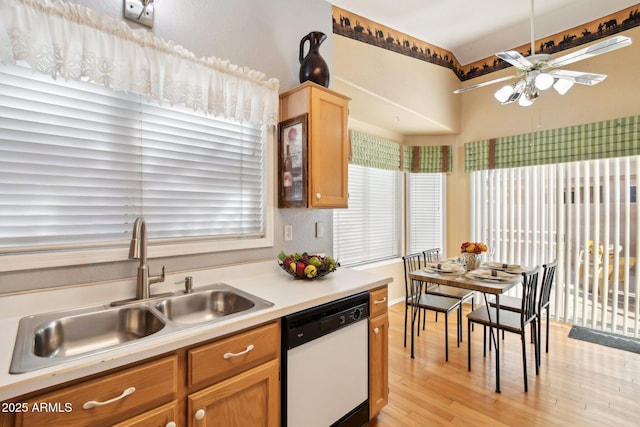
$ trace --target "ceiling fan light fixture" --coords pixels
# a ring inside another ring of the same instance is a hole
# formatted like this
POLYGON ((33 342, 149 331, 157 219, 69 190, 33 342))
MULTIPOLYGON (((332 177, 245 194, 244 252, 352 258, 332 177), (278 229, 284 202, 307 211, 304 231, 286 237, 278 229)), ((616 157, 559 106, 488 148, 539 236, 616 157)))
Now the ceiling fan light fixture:
POLYGON ((524 107, 532 105, 539 96, 539 93, 535 88, 531 87, 527 87, 526 91, 521 96, 518 101, 519 105, 524 107))
POLYGON ((501 88, 495 92, 494 97, 501 103, 503 103, 507 101, 515 91, 513 85, 506 85, 501 88))
POLYGON ((536 88, 540 90, 546 90, 550 88, 554 83, 554 77, 547 73, 539 73, 535 78, 534 83, 536 88))
POLYGON ((563 95, 573 86, 574 82, 570 80, 566 79, 558 78, 554 85, 553 86, 556 91, 561 95, 563 95))

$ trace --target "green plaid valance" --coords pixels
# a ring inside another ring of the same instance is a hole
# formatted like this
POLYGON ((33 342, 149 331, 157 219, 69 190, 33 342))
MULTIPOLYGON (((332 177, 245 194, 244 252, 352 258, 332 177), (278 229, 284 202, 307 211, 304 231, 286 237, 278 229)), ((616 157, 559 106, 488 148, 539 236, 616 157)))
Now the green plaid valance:
POLYGON ((369 167, 383 169, 398 171, 400 170, 400 145, 395 142, 360 132, 351 130, 350 132, 351 144, 351 152, 350 161, 352 164, 369 167))
POLYGON ((614 119, 605 121, 519 135, 465 143, 465 172, 491 169, 508 168, 618 157, 640 154, 640 115, 624 118, 614 119))
POLYGON ((451 146, 404 146, 404 156, 403 169, 406 172, 421 173, 450 173, 452 170, 452 150, 451 146))

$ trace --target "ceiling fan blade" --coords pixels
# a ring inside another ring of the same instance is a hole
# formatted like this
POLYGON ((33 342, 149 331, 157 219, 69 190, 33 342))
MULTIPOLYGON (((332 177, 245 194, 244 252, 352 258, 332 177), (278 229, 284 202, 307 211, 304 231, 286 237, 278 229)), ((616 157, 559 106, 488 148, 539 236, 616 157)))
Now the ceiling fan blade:
POLYGON ((485 82, 472 85, 456 90, 452 93, 458 94, 461 93, 475 89, 493 84, 500 82, 509 80, 514 78, 517 76, 505 76, 507 77, 503 77, 485 82))
POLYGON ((549 72, 553 77, 559 78, 563 78, 580 84, 587 85, 594 85, 599 83, 603 81, 608 75, 601 74, 581 72, 566 70, 554 70, 549 72))
POLYGON ((616 36, 595 44, 591 46, 551 60, 548 64, 553 67, 560 67, 582 60, 628 46, 633 43, 629 37, 623 36, 616 36))
POLYGON ((516 51, 508 51, 496 53, 496 56, 512 65, 517 68, 525 70, 534 67, 532 63, 518 52, 516 51))

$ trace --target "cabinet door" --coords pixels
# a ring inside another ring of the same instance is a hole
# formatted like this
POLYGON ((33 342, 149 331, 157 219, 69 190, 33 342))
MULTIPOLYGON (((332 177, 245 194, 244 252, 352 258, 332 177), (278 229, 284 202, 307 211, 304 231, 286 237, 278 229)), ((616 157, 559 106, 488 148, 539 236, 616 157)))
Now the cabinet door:
POLYGON ((201 427, 208 426, 246 427, 253 426, 278 427, 280 419, 279 411, 280 406, 279 359, 276 359, 198 392, 188 396, 188 425, 201 427))
POLYGON ((375 417, 379 412, 388 402, 388 313, 383 314, 369 319, 369 363, 370 409, 370 418, 375 417))
POLYGON ((118 424, 117 424, 112 427, 176 427, 183 424, 182 419, 178 414, 178 405, 176 401, 171 403, 146 412, 140 415, 118 424))
POLYGON ((309 165, 309 207, 324 208, 346 208, 348 200, 348 164, 349 142, 347 131, 348 109, 347 100, 328 92, 314 89, 312 95, 308 157, 309 165))

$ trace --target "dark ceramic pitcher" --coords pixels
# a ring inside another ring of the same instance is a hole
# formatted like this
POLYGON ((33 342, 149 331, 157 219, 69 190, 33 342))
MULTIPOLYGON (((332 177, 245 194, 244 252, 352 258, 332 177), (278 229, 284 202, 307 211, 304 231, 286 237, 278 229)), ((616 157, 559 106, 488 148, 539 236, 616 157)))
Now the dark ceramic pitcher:
POLYGON ((301 39, 300 44, 299 61, 301 65, 299 73, 300 83, 308 80, 328 88, 330 78, 329 67, 319 53, 319 48, 321 44, 327 37, 324 33, 315 31, 310 33, 301 39), (306 40, 310 42, 309 50, 306 56, 303 55, 306 40))

